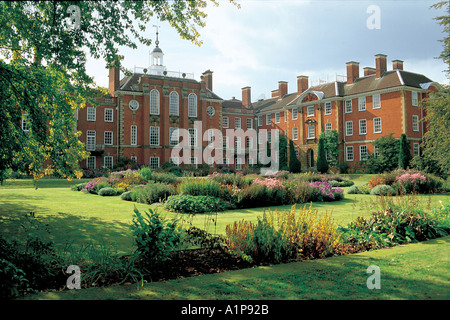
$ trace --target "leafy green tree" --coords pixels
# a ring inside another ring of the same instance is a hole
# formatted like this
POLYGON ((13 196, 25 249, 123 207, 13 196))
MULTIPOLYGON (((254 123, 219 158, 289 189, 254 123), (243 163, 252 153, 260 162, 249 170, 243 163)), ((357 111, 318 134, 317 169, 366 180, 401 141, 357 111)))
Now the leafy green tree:
POLYGON ((407 139, 406 134, 402 133, 400 138, 399 149, 398 160, 398 164, 399 168, 406 169, 407 169, 412 158, 409 143, 407 139))
POLYGON ((318 149, 317 168, 318 172, 323 173, 327 173, 329 168, 327 159, 326 158, 326 153, 324 143, 324 139, 321 134, 321 136, 319 138, 318 145, 318 149))
POLYGON ((289 140, 289 171, 293 173, 300 173, 301 171, 301 164, 300 160, 296 156, 294 144, 292 140, 289 140))
POLYGON ((388 172, 397 169, 398 165, 398 146, 399 142, 398 139, 394 138, 392 133, 375 140, 373 143, 372 143, 377 150, 377 154, 369 154, 366 162, 365 160, 365 165, 368 169, 370 173, 382 173, 386 171, 388 172))
POLYGON ((0 140, 0 173, 10 168, 33 176, 36 180, 47 174, 56 173, 66 178, 78 177, 82 175, 78 162, 88 156, 76 130, 75 111, 87 105, 96 105, 96 96, 108 94, 107 90, 97 87, 93 79, 86 71, 86 55, 105 60, 108 68, 114 65, 120 65, 119 47, 137 48, 138 43, 149 46, 152 40, 145 37, 145 31, 151 20, 157 18, 161 21, 168 21, 181 37, 201 46, 197 28, 205 25, 205 8, 209 2, 218 5, 217 1, 165 1, 0 1, 0 140), (22 128, 22 120, 25 116, 26 120, 22 128))
POLYGON ((323 132, 322 132, 320 136, 323 139, 324 145, 325 150, 328 156, 328 162, 330 166, 337 167, 338 163, 339 151, 339 136, 337 131, 335 130, 327 130, 323 132))
POLYGON ((279 166, 280 170, 284 170, 288 169, 287 149, 287 138, 285 134, 281 134, 277 137, 279 137, 279 166))

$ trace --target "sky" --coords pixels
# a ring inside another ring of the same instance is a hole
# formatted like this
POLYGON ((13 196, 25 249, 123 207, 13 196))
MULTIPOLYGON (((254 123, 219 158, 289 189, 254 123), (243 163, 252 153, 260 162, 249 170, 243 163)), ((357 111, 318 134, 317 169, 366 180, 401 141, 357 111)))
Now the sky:
MULTIPOLYGON (((444 14, 444 10, 437 10, 429 7, 438 0, 388 0, 376 1, 348 0, 239 0, 240 9, 226 1, 219 0, 220 6, 207 5, 206 27, 198 29, 203 43, 200 47, 187 40, 182 39, 167 22, 152 21, 147 29, 146 35, 155 39, 155 25, 159 26, 159 47, 164 51, 164 63, 168 71, 193 73, 196 80, 200 80, 201 74, 208 69, 213 71, 213 91, 223 99, 242 98, 241 88, 251 86, 252 101, 271 97, 271 91, 277 89, 279 81, 288 81, 288 93, 297 91, 297 75, 309 76, 310 86, 322 81, 336 81, 336 75, 346 75, 346 62, 355 61, 360 63, 360 76, 364 67, 375 67, 375 54, 387 54, 388 70, 392 70, 392 60, 404 60, 404 70, 422 74, 437 82, 449 84, 449 80, 443 71, 449 68, 438 57, 444 49, 441 41, 445 36, 443 29, 434 18, 444 14)), ((121 49, 120 54, 124 55, 123 65, 132 71, 135 66, 145 68, 149 66, 149 54, 154 47, 153 43, 151 47, 140 45, 138 49, 121 49)), ((90 58, 87 64, 88 72, 100 86, 108 87, 108 73, 103 62, 90 58)))

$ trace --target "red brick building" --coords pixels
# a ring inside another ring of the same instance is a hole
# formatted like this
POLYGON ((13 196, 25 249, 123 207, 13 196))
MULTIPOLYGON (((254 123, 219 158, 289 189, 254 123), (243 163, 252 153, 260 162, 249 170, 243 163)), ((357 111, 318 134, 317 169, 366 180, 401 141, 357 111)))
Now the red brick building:
POLYGON ((98 108, 83 108, 77 113, 78 130, 82 132, 81 139, 91 153, 91 157, 81 165, 86 168, 113 167, 119 158, 128 158, 155 168, 166 162, 180 163, 180 158, 172 151, 182 138, 172 135, 177 128, 184 129, 189 148, 181 153, 194 164, 207 163, 211 165, 219 163, 229 164, 237 169, 256 163, 256 154, 267 139, 270 143, 277 128, 293 141, 303 169, 316 166, 318 137, 325 129, 338 131, 341 152, 339 162, 345 162, 351 167, 357 167, 360 160, 366 159, 368 154, 376 152, 371 142, 380 137, 392 133, 395 138, 405 133, 410 141, 413 155, 417 155, 425 127, 420 121, 424 116, 424 111, 418 105, 432 91, 438 90, 439 85, 423 75, 404 70, 402 60, 392 60, 392 69, 387 71, 387 56, 381 54, 375 55, 375 68, 366 67, 361 76, 358 62, 351 61, 346 64, 346 81, 335 81, 310 87, 308 76, 297 76, 297 89, 289 94, 287 81, 278 81, 278 89, 272 91, 271 98, 251 102, 251 87, 242 87, 242 99, 223 100, 213 92, 213 72, 208 70, 203 73, 199 82, 190 75, 167 71, 163 64, 163 53, 157 43, 151 54, 151 66, 120 79, 118 68, 110 69, 109 86, 112 96, 103 98, 98 108), (215 138, 222 138, 224 154, 204 155, 204 151, 215 138), (233 135, 238 129, 242 129, 243 136, 233 135), (242 150, 242 156, 236 155, 236 149, 242 150), (223 137, 213 132, 217 128, 223 137))

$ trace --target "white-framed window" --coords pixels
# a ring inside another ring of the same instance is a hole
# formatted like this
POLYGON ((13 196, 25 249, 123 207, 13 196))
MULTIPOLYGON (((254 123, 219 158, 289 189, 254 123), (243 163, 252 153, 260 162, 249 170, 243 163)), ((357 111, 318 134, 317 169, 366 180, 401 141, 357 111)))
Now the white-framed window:
POLYGON ((354 146, 347 146, 346 149, 346 161, 352 161, 354 160, 353 147, 354 146))
POLYGON ((307 117, 309 117, 314 116, 315 112, 315 110, 314 105, 309 105, 311 106, 307 106, 307 117))
POLYGON ((346 100, 345 103, 345 113, 352 113, 352 100, 346 100))
POLYGON ((352 136, 353 134, 353 121, 346 121, 345 124, 346 136, 352 136))
POLYGON ((270 143, 271 143, 271 130, 267 130, 267 142, 270 143))
POLYGON ((251 166, 257 165, 256 164, 256 159, 252 157, 249 157, 248 160, 248 165, 251 166))
POLYGON ((107 168, 112 169, 113 167, 113 156, 105 156, 104 159, 104 167, 107 168))
POLYGON ((418 106, 418 92, 412 91, 412 106, 418 106))
POLYGON ((195 165, 196 169, 198 165, 197 158, 195 157, 190 157, 190 164, 195 165))
POLYGON ((241 129, 241 118, 239 117, 235 117, 234 119, 235 125, 235 129, 241 129))
POLYGON ((130 132, 130 144, 133 145, 137 145, 137 126, 135 125, 131 125, 130 132))
POLYGON ((177 127, 170 127, 169 130, 169 144, 172 146, 176 146, 179 142, 179 131, 177 127))
POLYGON ((297 120, 298 118, 298 108, 293 108, 292 111, 292 120, 297 120))
POLYGON ((330 115, 332 114, 331 109, 331 102, 327 102, 325 103, 324 114, 326 115, 330 115))
POLYGON ((211 146, 214 142, 214 130, 212 129, 208 129, 207 132, 207 140, 208 144, 211 144, 211 146))
POLYGON ((225 165, 229 165, 229 159, 227 158, 223 158, 223 164, 225 165))
POLYGON ((224 149, 228 149, 229 147, 229 137, 227 136, 223 136, 223 147, 224 149))
POLYGON ((366 109, 366 98, 364 95, 363 97, 359 97, 358 100, 358 111, 365 111, 366 109))
POLYGON ((160 95, 158 90, 156 89, 154 89, 150 91, 150 114, 153 115, 159 115, 160 113, 160 95))
POLYGON ((263 142, 263 132, 258 132, 258 144, 262 144, 263 142))
POLYGON ((287 111, 288 110, 284 111, 284 121, 286 124, 287 120, 287 111))
POLYGON ((374 133, 381 133, 382 129, 381 124, 381 117, 378 117, 373 119, 373 127, 374 133))
POLYGON ((28 119, 28 115, 26 114, 22 114, 22 122, 21 127, 22 125, 22 130, 28 132, 29 130, 28 119))
POLYGON ((293 127, 292 130, 292 140, 298 140, 298 127, 293 127))
POLYGON ((326 124, 325 122, 325 131, 329 131, 332 130, 332 123, 331 122, 327 122, 326 124))
POLYGON ((380 94, 377 94, 372 96, 372 107, 373 109, 377 109, 381 108, 381 101, 380 94))
POLYGON ((160 127, 156 126, 151 126, 150 129, 150 145, 159 145, 160 143, 160 127))
POLYGON ((367 134, 367 121, 366 119, 363 119, 359 120, 359 133, 360 135, 364 135, 367 134))
POLYGON ((253 119, 251 118, 247 118, 246 121, 247 129, 252 129, 253 127, 253 119))
POLYGON ((247 148, 251 149, 255 148, 254 142, 254 138, 252 137, 246 137, 246 144, 247 148))
POLYGON ((415 115, 413 115, 412 118, 412 130, 416 132, 420 131, 419 130, 419 116, 415 115))
POLYGON ((234 145, 235 151, 235 152, 240 153, 242 152, 241 146, 242 148, 242 142, 241 137, 235 137, 234 145))
POLYGON ((96 131, 92 130, 87 130, 86 135, 86 150, 89 151, 95 151, 96 147, 96 131))
POLYGON ((92 107, 87 107, 87 121, 96 121, 96 108, 92 107))
POLYGON ((223 124, 223 128, 229 128, 229 117, 227 116, 223 116, 222 119, 223 124))
POLYGON ((104 111, 104 121, 107 122, 113 122, 113 109, 111 108, 105 108, 104 111))
POLYGON ((378 158, 380 155, 379 148, 378 146, 374 146, 374 154, 375 158, 378 158))
POLYGON ((137 156, 131 156, 130 159, 132 162, 137 163, 137 156))
POLYGON ((258 118, 258 127, 262 126, 263 124, 263 119, 262 115, 259 115, 258 118))
POLYGON ((104 144, 107 145, 112 145, 113 143, 113 132, 111 131, 105 131, 104 134, 104 144))
POLYGON ((150 164, 150 168, 152 169, 156 169, 159 168, 160 164, 160 158, 158 157, 150 157, 149 160, 150 164))
POLYGON ((276 112, 278 113, 275 113, 275 122, 276 124, 280 123, 280 112, 276 112))
POLYGON ((197 146, 197 129, 193 128, 189 128, 188 130, 189 134, 189 146, 197 146))
POLYGON ((368 156, 368 152, 367 147, 366 145, 361 145, 359 146, 360 152, 360 161, 364 161, 367 160, 368 156))
POLYGON ((177 92, 176 91, 172 91, 169 96, 169 115, 174 116, 179 116, 179 96, 177 92))
POLYGON ((190 93, 188 97, 188 117, 197 117, 197 95, 194 93, 190 93))
POLYGON ((298 160, 299 157, 299 150, 297 149, 295 149, 295 155, 298 160))
POLYGON ((413 143, 413 156, 420 156, 420 144, 418 143, 413 143))
POLYGON ((235 169, 238 170, 242 170, 242 159, 240 158, 236 158, 236 162, 235 169))
POLYGON ((308 139, 312 139, 315 138, 315 126, 313 125, 308 125, 307 128, 307 137, 308 139))
POLYGON ((86 163, 87 169, 91 169, 92 170, 96 169, 96 156, 89 156, 86 161, 86 163))
POLYGON ((270 125, 271 123, 271 114, 266 114, 266 125, 270 125))

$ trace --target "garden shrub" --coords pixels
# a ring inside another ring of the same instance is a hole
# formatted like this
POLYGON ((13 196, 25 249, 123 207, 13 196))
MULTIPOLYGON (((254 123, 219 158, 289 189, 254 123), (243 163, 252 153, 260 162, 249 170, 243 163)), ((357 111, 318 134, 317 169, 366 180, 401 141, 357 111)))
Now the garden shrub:
POLYGON ((431 217, 420 210, 416 210, 412 212, 388 209, 384 211, 375 212, 368 218, 359 217, 345 228, 340 226, 338 229, 342 234, 342 241, 353 245, 359 250, 367 250, 378 249, 395 245, 432 239, 449 234, 449 230, 440 226, 437 220, 431 217))
POLYGON ((378 185, 386 184, 386 183, 383 177, 379 176, 380 177, 374 177, 369 180, 368 184, 371 189, 378 185))
POLYGON ((308 184, 312 187, 313 187, 310 201, 332 201, 339 200, 343 198, 343 190, 340 188, 335 188, 333 189, 331 185, 327 182, 325 182, 315 181, 315 182, 308 184))
POLYGON ((199 213, 214 212, 218 212, 228 210, 234 207, 230 203, 219 198, 214 197, 210 196, 195 196, 183 194, 176 195, 170 196, 167 200, 164 205, 165 208, 171 211, 183 213, 187 213, 194 214, 199 213))
POLYGON ((216 172, 212 174, 207 177, 210 178, 224 185, 233 185, 239 188, 243 188, 251 184, 255 178, 253 177, 246 176, 240 173, 222 173, 216 172))
POLYGON ((136 202, 143 203, 151 204, 165 199, 171 195, 175 194, 175 190, 173 186, 160 183, 150 182, 144 187, 135 190, 136 198, 136 202))
POLYGON ((14 298, 20 295, 20 292, 24 292, 28 287, 28 280, 26 279, 24 271, 18 268, 12 263, 4 259, 0 259, 0 299, 9 299, 14 298))
POLYGON ((317 210, 303 208, 298 213, 293 205, 289 212, 268 211, 268 213, 264 212, 263 216, 258 218, 256 223, 243 220, 226 226, 226 242, 230 251, 247 260, 259 263, 277 263, 286 262, 290 260, 320 258, 332 255, 339 242, 339 235, 330 217, 326 214, 319 216, 317 210))
POLYGON ((99 190, 98 195, 103 196, 116 196, 118 195, 118 191, 115 189, 111 187, 106 187, 99 190))
POLYGON ((146 167, 143 167, 139 168, 138 172, 141 177, 145 182, 149 182, 151 179, 152 170, 150 168, 146 167))
POLYGON ((177 188, 178 193, 182 194, 186 194, 194 196, 203 195, 215 197, 224 199, 229 201, 228 188, 224 187, 218 182, 214 180, 196 179, 189 179, 179 184, 177 188))
POLYGON ((126 191, 121 194, 120 197, 121 200, 130 201, 135 201, 136 199, 136 191, 134 190, 128 190, 130 191, 126 191), (134 194, 134 200, 132 200, 133 198, 133 192, 134 194))
POLYGON ((85 187, 87 183, 87 182, 85 183, 80 183, 73 186, 71 188, 72 191, 80 191, 85 188, 85 187))
POLYGON ((139 263, 145 268, 151 272, 151 268, 167 260, 172 252, 176 249, 180 242, 183 232, 179 226, 177 220, 169 221, 156 212, 150 209, 148 213, 144 212, 145 215, 141 214, 137 209, 134 209, 133 223, 131 226, 134 238, 134 242, 136 246, 135 254, 137 255, 139 263))
POLYGON ((388 185, 382 184, 383 185, 378 185, 373 188, 370 192, 371 195, 376 195, 391 196, 396 195, 396 191, 393 187, 388 185))

